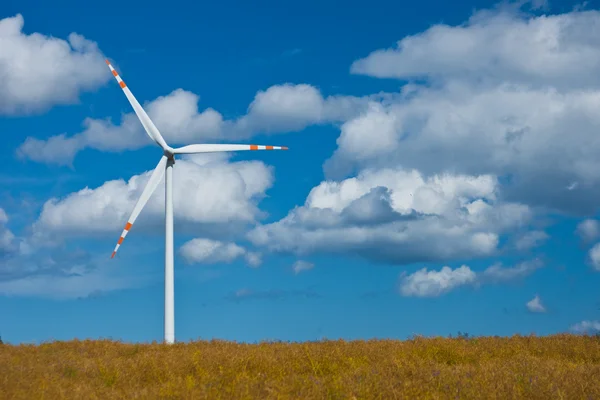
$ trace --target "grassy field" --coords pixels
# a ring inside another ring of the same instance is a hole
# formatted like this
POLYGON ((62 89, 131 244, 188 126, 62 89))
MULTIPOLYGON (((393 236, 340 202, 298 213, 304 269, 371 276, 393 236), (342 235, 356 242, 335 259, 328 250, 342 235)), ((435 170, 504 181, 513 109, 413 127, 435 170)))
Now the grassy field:
POLYGON ((456 399, 511 399, 520 398, 543 399, 600 399, 600 337, 564 335, 546 337, 518 336, 507 338, 417 338, 405 341, 380 340, 360 341, 327 341, 303 343, 276 342, 255 344, 243 344, 220 341, 199 341, 168 346, 161 344, 128 344, 110 341, 78 341, 45 343, 40 345, 0 345, 0 399, 200 399, 204 398, 225 399, 456 399))

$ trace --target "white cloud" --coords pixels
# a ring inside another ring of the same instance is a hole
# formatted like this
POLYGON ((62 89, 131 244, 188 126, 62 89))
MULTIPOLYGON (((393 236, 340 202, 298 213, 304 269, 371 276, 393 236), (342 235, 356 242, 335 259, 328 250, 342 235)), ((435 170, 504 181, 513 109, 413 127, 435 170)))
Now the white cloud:
POLYGON ((594 321, 586 320, 575 324, 570 328, 573 332, 577 333, 586 334, 593 334, 599 332, 600 332, 600 321, 594 321))
POLYGON ((596 200, 600 195, 600 162, 596 156, 600 151, 600 142, 595 139, 600 126, 600 116, 596 111, 600 105, 600 77, 593 73, 600 64, 600 41, 595 34, 595 27, 600 26, 600 11, 534 17, 504 10, 479 12, 465 24, 457 26, 436 25, 425 32, 402 39, 399 49, 378 50, 354 64, 353 71, 380 77, 409 78, 415 76, 428 78, 425 84, 407 84, 393 101, 371 106, 369 110, 342 124, 337 150, 324 166, 328 178, 340 179, 359 169, 393 167, 414 168, 427 176, 444 172, 472 175, 493 175, 503 179, 505 199, 577 214, 594 213, 598 207, 596 200))
MULTIPOLYGON (((304 84, 285 84, 272 86, 265 91, 259 91, 250 105, 247 114, 235 120, 225 120, 220 113, 211 108, 199 111, 198 107, 199 95, 178 88, 166 96, 161 96, 144 106, 153 121, 170 145, 198 143, 209 141, 228 141, 247 138, 258 133, 271 134, 303 130, 307 125, 343 121, 365 109, 370 101, 386 95, 377 95, 370 98, 358 98, 347 96, 333 96, 324 98, 315 87, 304 84)), ((16 152, 22 158, 27 158, 37 162, 65 165, 71 165, 76 154, 86 148, 115 152, 138 149, 152 144, 144 132, 141 124, 123 95, 123 104, 129 112, 123 116, 119 125, 114 125, 110 119, 94 119, 88 118, 83 122, 84 131, 71 136, 60 134, 43 141, 29 136, 16 152)))
MULTIPOLYGON (((177 221, 190 223, 231 225, 251 223, 264 214, 256 206, 273 183, 272 169, 259 161, 249 161, 228 163, 218 158, 190 157, 176 161, 174 169, 174 216, 177 221)), ((145 186, 151 171, 131 177, 127 182, 123 180, 111 180, 94 189, 86 188, 63 197, 50 199, 44 205, 40 216, 34 227, 36 231, 66 235, 79 235, 87 233, 110 233, 116 236, 120 232, 145 186)), ((164 184, 160 184, 135 223, 132 233, 138 225, 147 226, 164 224, 164 184)))
POLYGON ((541 302, 541 300, 537 294, 533 299, 526 303, 526 306, 529 311, 535 313, 542 313, 546 312, 546 309, 541 302))
MULTIPOLYGON (((458 259, 494 255, 502 235, 510 235, 532 222, 532 218, 550 209, 579 215, 596 211, 600 191, 600 163, 596 156, 600 150, 596 133, 600 127, 600 118, 595 110, 600 106, 600 79, 587 67, 600 64, 600 43, 589 26, 600 26, 600 13, 574 13, 548 17, 534 17, 502 8, 478 13, 468 23, 455 27, 435 26, 424 33, 403 39, 398 50, 380 50, 353 64, 353 71, 379 77, 426 78, 425 83, 404 85, 399 95, 380 102, 371 102, 367 110, 342 123, 335 153, 323 166, 328 179, 312 190, 304 205, 293 209, 283 220, 254 229, 250 234, 251 241, 272 251, 303 255, 318 252, 357 254, 373 260, 396 263, 458 259)), ((478 282, 501 282, 530 273, 537 265, 525 263, 513 268, 491 267, 479 276, 478 282)), ((544 231, 532 231, 517 237, 513 243, 518 252, 541 245, 549 237, 544 231)))
POLYGON ((439 271, 428 271, 424 268, 404 278, 400 286, 400 293, 404 296, 431 297, 436 297, 458 287, 473 283, 476 279, 476 274, 467 266, 464 265, 453 270, 449 267, 445 266, 439 271))
POLYGON ((458 26, 434 25, 425 32, 406 37, 399 41, 396 48, 376 50, 365 58, 355 61, 350 69, 353 73, 364 74, 381 78, 395 78, 402 79, 420 77, 473 80, 488 82, 510 82, 573 88, 586 88, 600 85, 600 78, 593 72, 600 68, 600 42, 594 33, 600 25, 600 11, 573 12, 557 15, 545 15, 537 17, 517 13, 513 10, 500 10, 495 11, 486 10, 476 13, 464 24, 458 26))
POLYGON ((263 262, 261 253, 256 252, 246 252, 245 258, 249 266, 254 268, 259 267, 262 263, 263 262))
POLYGON ((503 267, 500 262, 489 267, 480 274, 479 280, 483 283, 501 283, 523 278, 530 275, 536 270, 543 267, 543 262, 538 259, 522 262, 513 267, 503 267))
POLYGON ((550 237, 543 231, 532 231, 526 233, 520 237, 518 239, 515 244, 516 250, 527 250, 542 245, 550 237))
POLYGON ((265 91, 259 91, 256 95, 254 101, 250 104, 247 115, 239 121, 242 126, 253 126, 268 131, 291 130, 301 130, 309 124, 321 121, 325 116, 325 101, 318 89, 310 85, 304 84, 295 85, 289 84, 272 86, 265 91))
POLYGON ((401 127, 397 124, 401 121, 396 115, 386 112, 384 105, 374 104, 370 105, 369 109, 355 118, 345 123, 342 127, 342 135, 338 138, 337 143, 340 148, 347 149, 349 157, 358 161, 363 160, 367 160, 376 155, 385 154, 391 148, 397 148, 399 140, 397 130, 401 127))
POLYGON ((110 74, 103 57, 95 42, 89 41, 79 34, 71 33, 66 40, 44 35, 40 33, 27 34, 23 32, 24 20, 21 14, 0 20, 0 74, 2 81, 0 88, 0 114, 19 114, 44 111, 53 105, 77 103, 80 93, 95 90, 110 79, 110 74))
POLYGON ((234 243, 220 241, 202 238, 196 238, 187 242, 181 246, 180 253, 189 264, 205 264, 230 263, 239 258, 245 256, 246 260, 250 266, 255 267, 261 264, 260 256, 256 253, 249 252, 244 248, 234 243))
POLYGON ((589 250, 588 255, 593 267, 596 271, 600 271, 600 243, 598 243, 595 245, 589 250))
MULTIPOLYGON (((292 210, 280 221, 257 227, 248 236, 254 244, 271 251, 293 253, 301 256, 313 253, 355 254, 374 261, 399 264, 493 256, 503 237, 530 225, 535 206, 546 206, 565 212, 584 214, 594 212, 600 192, 600 142, 595 137, 600 125, 600 78, 592 72, 600 65, 600 41, 594 33, 600 19, 598 11, 538 17, 532 17, 505 10, 480 12, 460 27, 437 25, 423 33, 403 39, 398 50, 381 50, 354 64, 353 71, 374 76, 399 78, 426 77, 425 84, 408 83, 397 96, 325 97, 314 86, 282 84, 257 93, 244 116, 229 121, 213 109, 198 110, 198 95, 179 89, 146 105, 150 114, 171 144, 244 138, 254 134, 300 130, 311 124, 343 122, 336 152, 324 167, 328 179, 312 189, 304 204, 292 210)), ((236 175, 235 168, 191 158, 177 164, 189 166, 183 175, 195 177, 202 170, 208 182, 216 182, 207 197, 205 186, 188 188, 192 178, 176 190, 176 217, 181 220, 215 224, 228 221, 255 222, 261 215, 255 203, 272 183, 272 173, 261 163, 257 163, 221 193, 221 183, 236 175)), ((52 232, 119 232, 148 175, 110 183, 47 202, 36 227, 52 232)), ((150 144, 134 114, 128 113, 118 126, 107 120, 86 120, 83 133, 40 141, 28 139, 20 149, 20 154, 39 161, 69 164, 78 151, 87 147, 108 151, 135 149, 150 144)), ((479 273, 464 265, 461 270, 422 271, 412 280, 419 283, 411 293, 441 293, 462 286, 504 282, 532 274, 542 263, 529 261, 510 268, 494 265, 479 273), (476 278, 469 282, 470 270, 476 278)), ((140 223, 162 222, 163 210, 159 193, 140 217, 140 223)), ((515 248, 521 252, 546 240, 542 231, 533 231, 516 239, 515 248)), ((600 269, 600 248, 595 256, 591 249, 590 258, 600 269)), ((599 236, 587 227, 583 235, 599 236)), ((260 259, 245 252, 246 261, 260 259)), ((123 97, 123 107, 131 110, 123 97)))
POLYGON ((296 275, 302 272, 310 270, 310 269, 314 268, 314 264, 306 261, 300 260, 298 260, 293 264, 292 269, 296 275))
POLYGON ((528 262, 524 262, 514 267, 502 267, 500 263, 491 266, 481 272, 476 272, 466 265, 453 269, 448 266, 444 266, 438 271, 423 268, 413 273, 408 275, 404 273, 400 275, 399 291, 401 295, 408 297, 437 297, 464 286, 478 286, 486 284, 493 284, 502 283, 526 277, 542 266, 540 260, 536 260, 528 262))
POLYGON ((577 234, 586 242, 594 241, 600 237, 600 225, 598 221, 593 219, 586 219, 579 223, 576 229, 577 234))
POLYGON ((81 136, 69 137, 63 134, 52 137, 45 141, 37 139, 29 136, 22 145, 17 150, 17 155, 21 158, 28 158, 34 161, 39 162, 55 163, 55 164, 72 166, 73 156, 84 147, 81 136))
POLYGON ((358 117, 343 124, 335 153, 324 165, 326 175, 331 178, 338 178, 358 168, 383 168, 401 165, 408 169, 415 168, 427 175, 449 172, 472 175, 488 174, 508 178, 505 185, 507 198, 535 205, 543 205, 570 212, 591 212, 598 207, 593 199, 600 196, 600 162, 595 155, 600 151, 600 143, 594 139, 600 125, 600 116, 593 111, 600 106, 600 90, 582 90, 560 93, 553 89, 529 89, 525 87, 506 84, 491 88, 483 88, 463 83, 448 82, 446 86, 432 88, 418 87, 397 104, 374 106, 358 117), (567 190, 566 185, 575 180, 581 183, 572 190, 567 190))
POLYGON ((8 216, 2 207, 0 209, 0 260, 5 256, 11 252, 15 251, 17 245, 15 235, 10 231, 6 225, 9 220, 8 216))
POLYGON ((344 180, 340 182, 326 181, 311 190, 303 206, 295 208, 282 220, 255 228, 247 237, 255 244, 276 252, 287 252, 299 255, 314 253, 327 253, 356 254, 374 260, 401 264, 420 261, 436 261, 456 258, 490 256, 496 251, 500 234, 524 223, 530 218, 530 211, 525 205, 497 202, 498 182, 491 176, 438 175, 426 179, 418 171, 398 169, 364 170, 357 177, 344 180))

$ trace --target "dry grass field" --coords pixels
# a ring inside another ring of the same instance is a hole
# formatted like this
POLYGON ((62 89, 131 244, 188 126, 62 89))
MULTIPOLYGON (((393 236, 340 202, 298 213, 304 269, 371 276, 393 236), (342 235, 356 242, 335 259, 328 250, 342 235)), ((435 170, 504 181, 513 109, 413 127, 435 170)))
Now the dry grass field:
POLYGON ((45 343, 40 345, 0 345, 0 399, 204 399, 472 399, 600 399, 600 336, 555 335, 547 337, 530 336, 465 338, 415 338, 410 340, 328 341, 301 343, 276 342, 253 344, 243 344, 221 341, 199 341, 169 346, 161 344, 128 344, 110 341, 78 341, 45 343))

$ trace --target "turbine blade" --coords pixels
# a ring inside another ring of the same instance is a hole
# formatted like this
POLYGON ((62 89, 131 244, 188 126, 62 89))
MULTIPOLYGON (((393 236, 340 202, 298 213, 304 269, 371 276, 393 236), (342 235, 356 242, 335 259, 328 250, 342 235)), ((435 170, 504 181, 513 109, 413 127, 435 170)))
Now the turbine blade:
POLYGON ((133 224, 154 191, 160 182, 165 173, 165 169, 167 162, 167 157, 163 155, 145 187, 132 212, 127 222, 119 240, 112 254, 111 258, 113 258, 133 224))
POLYGON ((255 145, 239 144, 194 144, 173 149, 173 154, 191 154, 215 152, 241 151, 252 150, 288 150, 288 147, 276 146, 255 145))
POLYGON ((110 63, 108 59, 106 62, 126 96, 147 133, 150 138, 165 150, 165 149, 169 148, 164 139, 145 111, 139 103, 125 83, 110 63))

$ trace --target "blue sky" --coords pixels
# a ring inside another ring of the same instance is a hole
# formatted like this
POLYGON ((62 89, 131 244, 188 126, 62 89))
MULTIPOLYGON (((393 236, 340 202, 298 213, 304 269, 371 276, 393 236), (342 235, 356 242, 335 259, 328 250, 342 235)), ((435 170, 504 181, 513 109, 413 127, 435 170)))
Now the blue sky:
POLYGON ((129 341, 161 341, 163 336, 164 190, 161 184, 114 259, 109 256, 150 172, 162 152, 149 140, 103 60, 108 57, 171 145, 197 143, 252 143, 289 146, 288 152, 257 152, 182 158, 175 165, 175 331, 177 340, 220 338, 239 341, 383 338, 405 338, 413 334, 448 336, 459 331, 477 335, 546 334, 600 330, 600 223, 596 220, 600 201, 599 139, 600 80, 595 72, 600 65, 599 14, 597 2, 436 2, 403 4, 390 1, 339 4, 328 1, 287 4, 271 1, 155 5, 135 1, 113 7, 65 1, 50 5, 21 0, 0 5, 0 129, 5 140, 0 185, 0 337, 12 343, 107 337, 129 341))

